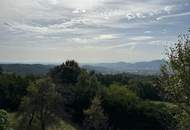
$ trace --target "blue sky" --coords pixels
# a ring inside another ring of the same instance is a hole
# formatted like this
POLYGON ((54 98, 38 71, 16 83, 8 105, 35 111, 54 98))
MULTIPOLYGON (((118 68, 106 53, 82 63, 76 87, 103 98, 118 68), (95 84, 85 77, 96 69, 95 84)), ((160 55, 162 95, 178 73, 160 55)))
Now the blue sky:
POLYGON ((80 62, 92 63, 95 62, 111 62, 124 61, 128 62, 145 61, 164 58, 166 48, 175 43, 179 34, 184 33, 190 28, 190 0, 0 0, 0 62, 61 62, 67 59, 74 59, 80 62))

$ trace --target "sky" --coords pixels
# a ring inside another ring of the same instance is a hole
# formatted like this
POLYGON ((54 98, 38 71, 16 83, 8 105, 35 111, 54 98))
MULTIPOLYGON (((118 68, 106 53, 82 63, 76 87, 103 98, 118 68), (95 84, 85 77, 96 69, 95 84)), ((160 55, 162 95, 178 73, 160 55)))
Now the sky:
POLYGON ((122 61, 127 62, 147 61, 157 59, 161 59, 165 57, 166 49, 177 41, 177 36, 186 32, 190 27, 190 0, 0 0, 0 62, 16 62, 55 63, 62 62, 69 59, 73 59, 81 63, 114 62, 122 61))

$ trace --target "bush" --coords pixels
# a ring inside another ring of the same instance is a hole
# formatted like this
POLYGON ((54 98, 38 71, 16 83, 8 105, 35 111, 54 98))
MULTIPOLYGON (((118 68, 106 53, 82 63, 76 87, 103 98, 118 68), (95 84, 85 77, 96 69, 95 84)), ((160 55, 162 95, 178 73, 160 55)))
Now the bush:
POLYGON ((4 74, 0 75, 0 109, 3 109, 9 111, 17 111, 21 101, 22 97, 24 97, 26 95, 27 91, 27 87, 30 81, 34 80, 34 77, 26 77, 18 76, 14 74, 4 74))
POLYGON ((145 101, 137 97, 135 93, 128 89, 127 87, 123 86, 115 85, 113 85, 108 88, 106 88, 104 94, 102 95, 103 99, 103 103, 102 104, 105 114, 107 114, 109 118, 109 125, 115 130, 115 129, 124 130, 128 129, 131 130, 165 130, 183 130, 181 126, 185 126, 189 118, 188 114, 183 111, 178 107, 175 105, 163 102, 149 101, 145 101))
POLYGON ((8 130, 9 129, 8 126, 9 128, 8 114, 5 110, 0 109, 0 130, 8 130))
POLYGON ((102 103, 104 111, 108 115, 109 119, 109 124, 111 128, 112 126, 114 130, 115 129, 126 130, 126 128, 129 128, 131 118, 135 118, 131 115, 135 108, 138 102, 138 98, 135 93, 131 91, 126 87, 125 86, 111 85, 110 87, 105 89, 105 91, 102 96, 103 98, 103 103, 102 103))

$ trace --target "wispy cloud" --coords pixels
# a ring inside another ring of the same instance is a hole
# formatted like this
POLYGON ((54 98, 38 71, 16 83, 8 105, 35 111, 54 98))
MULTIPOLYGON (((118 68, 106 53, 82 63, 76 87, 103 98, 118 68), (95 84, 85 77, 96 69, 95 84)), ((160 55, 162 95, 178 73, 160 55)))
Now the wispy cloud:
MULTIPOLYGON (((99 61, 100 57, 95 57, 95 51, 101 50, 100 56, 104 57, 104 51, 107 50, 107 59, 109 56, 109 60, 114 59, 116 55, 112 56, 114 52, 118 54, 118 59, 124 59, 126 52, 132 47, 136 47, 140 46, 141 49, 137 49, 132 53, 140 53, 142 50, 141 58, 147 58, 147 56, 142 54, 148 51, 145 50, 150 47, 156 47, 150 49, 160 53, 163 50, 161 42, 164 41, 170 41, 186 28, 189 28, 189 23, 190 7, 189 0, 181 0, 183 1, 175 0, 143 0, 145 1, 137 0, 16 0, 16 2, 12 0, 0 0, 0 46, 5 49, 0 48, 0 60, 7 55, 11 57, 7 50, 14 50, 15 55, 23 59, 20 55, 16 54, 16 52, 27 52, 23 49, 34 50, 37 48, 45 50, 46 49, 53 48, 54 51, 59 50, 61 55, 61 50, 63 50, 68 57, 74 57, 80 53, 84 53, 77 59, 92 59, 87 55, 90 55, 96 59, 93 60, 99 61), (69 52, 75 49, 74 54, 69 52), (175 17, 175 21, 171 19, 175 17)), ((50 55, 49 51, 44 51, 44 55, 48 53, 50 55)), ((33 55, 33 59, 36 56, 31 53, 27 55, 33 55)), ((53 52, 53 54, 58 55, 58 53, 53 52)), ((58 56, 54 56, 56 61, 58 56)))
POLYGON ((109 40, 118 38, 120 37, 116 34, 104 34, 100 35, 96 37, 95 37, 92 39, 99 40, 109 40))
POLYGON ((190 12, 182 12, 184 13, 175 14, 167 15, 158 17, 157 20, 159 20, 171 18, 177 17, 186 16, 190 15, 190 12))
POLYGON ((152 40, 154 38, 151 36, 134 36, 136 37, 129 38, 129 40, 134 41, 141 41, 152 40))

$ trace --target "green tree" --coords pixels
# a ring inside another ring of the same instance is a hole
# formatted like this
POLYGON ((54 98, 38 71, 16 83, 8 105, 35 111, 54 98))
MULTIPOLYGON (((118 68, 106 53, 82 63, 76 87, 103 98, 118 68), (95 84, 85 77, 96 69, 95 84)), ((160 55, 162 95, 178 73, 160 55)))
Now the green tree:
POLYGON ((26 129, 30 129, 32 127, 33 123, 34 122, 38 122, 35 124, 40 124, 40 128, 41 130, 45 130, 49 125, 53 125, 57 120, 58 119, 57 112, 58 107, 60 99, 60 95, 57 93, 55 85, 48 79, 41 79, 37 81, 30 84, 28 88, 28 92, 27 96, 24 97, 21 106, 21 117, 23 117, 23 120, 28 122, 27 123, 26 129))
POLYGON ((120 130, 173 130, 177 130, 173 128, 177 128, 180 123, 185 124, 180 121, 177 121, 177 119, 187 120, 188 119, 188 115, 182 110, 178 110, 178 106, 170 103, 162 102, 158 101, 142 100, 141 98, 137 97, 137 95, 126 86, 123 86, 115 84, 105 89, 105 91, 102 95, 102 106, 105 112, 109 119, 109 126, 115 130, 119 129, 120 130))
POLYGON ((100 83, 99 83, 94 75, 92 75, 90 76, 86 71, 82 71, 79 77, 78 76, 78 80, 77 84, 70 87, 64 87, 62 93, 62 94, 64 101, 64 109, 66 109, 66 112, 71 116, 73 121, 78 123, 81 124, 83 123, 84 115, 83 110, 88 108, 88 107, 91 103, 91 101, 95 95, 99 92, 100 87, 100 83))
POLYGON ((27 92, 26 93, 27 86, 30 84, 28 83, 34 80, 32 77, 19 76, 14 74, 2 74, 4 75, 0 75, 0 109, 4 109, 8 111, 17 111, 19 107, 20 103, 22 99, 26 94, 27 92))
POLYGON ((57 66, 51 70, 50 70, 49 74, 50 76, 53 80, 54 81, 57 83, 59 83, 67 85, 72 85, 77 83, 78 78, 80 74, 81 69, 80 68, 78 64, 78 63, 73 60, 67 60, 66 62, 58 66, 57 66))
POLYGON ((3 70, 1 66, 0 67, 0 76, 3 72, 3 70))
POLYGON ((188 106, 190 106, 190 41, 189 34, 184 34, 186 35, 179 36, 178 42, 176 43, 174 47, 171 47, 168 54, 168 60, 166 65, 162 66, 161 71, 162 72, 160 78, 161 89, 164 93, 166 97, 166 98, 178 103, 183 103, 187 105, 188 106))
POLYGON ((101 101, 99 96, 95 96, 93 100, 92 99, 92 103, 90 107, 89 109, 88 107, 88 109, 84 111, 84 113, 86 117, 84 121, 84 127, 88 129, 86 130, 106 130, 107 128, 108 119, 107 118, 104 114, 103 110, 101 106, 101 101))
POLYGON ((8 114, 7 112, 1 109, 0 110, 0 130, 8 130, 9 128, 8 114))
POLYGON ((162 66, 161 70, 160 83, 160 89, 162 93, 166 99, 171 101, 177 104, 187 112, 190 114, 190 108, 189 110, 190 104, 190 36, 189 38, 190 34, 188 33, 180 36, 179 35, 178 41, 175 45, 175 46, 170 48, 168 54, 167 53, 168 59, 168 60, 166 64, 162 66))
POLYGON ((136 120, 133 119, 138 117, 133 116, 133 113, 137 113, 136 108, 137 104, 139 103, 139 99, 134 92, 128 89, 127 86, 123 86, 115 84, 114 84, 109 87, 105 89, 105 90, 102 94, 102 106, 109 119, 109 126, 113 128, 114 129, 118 129, 122 130, 131 129, 137 126, 134 126, 134 123, 137 124, 136 120))

